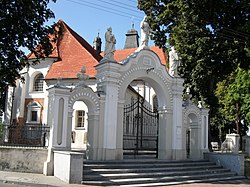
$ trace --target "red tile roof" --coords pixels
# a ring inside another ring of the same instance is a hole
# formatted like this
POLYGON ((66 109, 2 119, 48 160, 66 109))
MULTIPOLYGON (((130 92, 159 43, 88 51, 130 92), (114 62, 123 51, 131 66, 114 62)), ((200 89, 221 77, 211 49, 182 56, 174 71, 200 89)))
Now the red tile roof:
MULTIPOLYGON (((133 53, 138 48, 130 48, 128 49, 116 50, 114 56, 115 60, 118 62, 119 62, 123 60, 133 53)), ((150 49, 156 53, 159 57, 162 64, 165 65, 167 64, 167 57, 163 50, 156 46, 150 46, 150 49)), ((101 55, 103 56, 104 54, 102 51, 101 55)))
POLYGON ((54 56, 57 50, 58 53, 58 61, 53 63, 47 74, 45 78, 47 79, 64 78, 76 78, 76 74, 80 72, 82 67, 85 66, 86 72, 90 77, 94 77, 96 73, 95 67, 103 57, 97 53, 95 49, 85 40, 70 28, 67 24, 60 20, 58 23, 61 25, 62 31, 62 36, 57 40, 55 52, 51 55, 54 56))
MULTIPOLYGON (((138 48, 130 48, 128 49, 116 50, 114 56, 115 60, 118 62, 119 62, 125 59, 126 58, 136 50, 138 48)), ((167 59, 166 55, 163 50, 156 46, 150 46, 150 49, 156 53, 159 57, 162 64, 166 65, 167 63, 167 59)))
MULTIPOLYGON (((59 59, 53 63, 49 70, 47 75, 46 75, 45 79, 70 78, 76 78, 77 73, 80 73, 82 67, 85 66, 86 70, 86 74, 91 78, 95 77, 96 73, 95 67, 99 62, 102 58, 103 52, 101 55, 97 53, 95 49, 85 40, 70 28, 66 23, 59 19, 58 23, 62 29, 62 34, 59 38, 56 43, 51 43, 54 47, 52 54, 48 57, 56 58, 59 59)), ((118 63, 126 58, 136 50, 136 48, 129 48, 131 49, 116 50, 114 57, 118 63)), ((166 56, 163 50, 158 47, 153 46, 149 48, 156 53, 159 57, 162 64, 166 65, 167 60, 166 56)), ((35 54, 30 54, 27 58, 35 58, 35 54)))
MULTIPOLYGON (((49 56, 49 58, 58 58, 59 56, 58 55, 58 51, 56 45, 56 43, 52 42, 51 43, 53 47, 52 52, 49 56)), ((34 53, 33 54, 32 52, 28 54, 27 57, 29 59, 36 59, 37 58, 34 53)), ((52 36, 50 36, 51 41, 52 41, 54 37, 52 36)))

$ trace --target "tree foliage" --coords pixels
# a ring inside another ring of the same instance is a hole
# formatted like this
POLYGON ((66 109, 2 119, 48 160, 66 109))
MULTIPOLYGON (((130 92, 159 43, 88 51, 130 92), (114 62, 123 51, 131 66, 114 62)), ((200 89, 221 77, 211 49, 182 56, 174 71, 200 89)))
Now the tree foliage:
POLYGON ((235 72, 231 73, 226 79, 222 81, 217 84, 216 95, 218 97, 220 106, 219 112, 226 120, 236 122, 236 125, 237 131, 240 135, 240 124, 241 122, 245 123, 250 124, 250 91, 249 93, 250 87, 250 70, 244 70, 240 68, 236 68, 238 69, 235 72))
MULTIPOLYGON (((35 54, 39 58, 49 55, 52 49, 52 46, 49 41, 48 33, 54 32, 53 27, 45 26, 44 24, 49 18, 53 18, 54 16, 53 12, 47 7, 49 0, 35 0, 31 1, 15 0, 2 0, 0 4, 0 26, 1 30, 0 35, 0 92, 1 96, 0 105, 1 109, 3 109, 4 101, 4 97, 5 91, 8 85, 15 86, 15 81, 17 78, 21 78, 19 72, 26 64, 27 57, 22 49, 26 48, 35 54), (39 48, 37 46, 39 42, 39 48)), ((57 0, 51 0, 54 2, 57 0)))
POLYGON ((145 12, 148 17, 152 30, 155 31, 152 37, 155 41, 155 44, 163 48, 167 48, 167 44, 174 45, 182 60, 179 69, 179 73, 185 80, 185 85, 191 87, 191 93, 197 100, 201 100, 212 108, 217 106, 217 100, 214 93, 216 83, 223 79, 237 68, 238 64, 243 68, 247 69, 249 66, 249 56, 247 56, 247 50, 250 44, 250 36, 246 28, 249 28, 250 8, 249 0, 187 0, 138 0, 139 8, 145 12))

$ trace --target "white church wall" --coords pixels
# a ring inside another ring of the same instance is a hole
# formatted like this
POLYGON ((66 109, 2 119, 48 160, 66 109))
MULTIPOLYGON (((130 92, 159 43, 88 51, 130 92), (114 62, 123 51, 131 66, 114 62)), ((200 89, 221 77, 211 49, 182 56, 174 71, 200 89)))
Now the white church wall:
POLYGON ((45 77, 50 67, 53 62, 53 61, 46 60, 39 63, 40 64, 32 65, 30 66, 28 72, 28 76, 26 78, 28 86, 27 87, 26 94, 26 98, 46 98, 44 97, 48 95, 44 95, 45 92, 48 87, 45 81, 44 82, 44 87, 42 92, 33 91, 33 87, 34 81, 35 76, 39 74, 40 73, 42 73, 45 79, 45 77))
POLYGON ((153 108, 153 97, 155 94, 155 92, 153 88, 146 82, 137 81, 133 81, 130 85, 134 90, 134 92, 128 88, 125 95, 125 103, 126 105, 131 103, 131 97, 133 96, 135 102, 138 98, 138 93, 140 96, 140 97, 145 99, 144 104, 146 106, 150 108, 153 108), (128 95, 129 93, 129 97, 128 95))
MULTIPOLYGON (((46 59, 46 61, 41 61, 41 62, 34 65, 31 64, 28 68, 24 67, 20 72, 21 76, 25 79, 24 83, 22 80, 17 80, 16 86, 14 90, 12 87, 9 87, 7 96, 6 100, 5 123, 9 124, 11 120, 25 117, 25 106, 25 99, 33 99, 37 98, 44 99, 46 103, 48 102, 47 100, 48 92, 45 90, 48 88, 44 80, 43 91, 41 92, 35 92, 33 91, 33 87, 34 79, 37 74, 42 73, 44 77, 45 77, 52 63, 53 63, 54 59, 46 59), (13 94, 13 90, 15 92, 14 97, 14 102, 12 103, 13 94)), ((44 102, 43 112, 42 117, 43 115, 42 123, 47 123, 47 103, 46 105, 44 102)))
POLYGON ((125 94, 125 105, 127 105, 131 104, 134 99, 135 102, 137 98, 137 94, 133 92, 129 89, 128 88, 125 94))

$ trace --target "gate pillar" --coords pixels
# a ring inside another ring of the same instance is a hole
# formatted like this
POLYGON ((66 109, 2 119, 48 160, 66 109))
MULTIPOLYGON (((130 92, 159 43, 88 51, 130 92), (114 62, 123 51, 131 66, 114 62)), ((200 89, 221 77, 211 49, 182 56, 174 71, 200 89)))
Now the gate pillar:
POLYGON ((209 151, 208 146, 208 125, 209 121, 208 123, 209 113, 209 109, 203 108, 201 110, 201 115, 202 119, 201 124, 201 132, 202 130, 201 137, 202 137, 201 144, 201 148, 202 152, 207 152, 209 151))
POLYGON ((88 123, 93 126, 91 127, 89 127, 88 130, 88 140, 87 151, 86 155, 87 159, 94 160, 100 160, 100 153, 98 153, 100 145, 98 141, 99 141, 99 130, 98 130, 100 125, 99 118, 99 114, 100 113, 94 112, 89 114, 88 115, 88 123))
POLYGON ((118 112, 117 125, 118 123, 117 128, 117 158, 118 160, 123 159, 123 117, 125 116, 123 116, 125 100, 119 100, 118 105, 118 112))
POLYGON ((48 149, 48 154, 47 159, 44 163, 43 173, 46 175, 53 175, 54 165, 54 156, 53 151, 56 150, 70 150, 71 146, 71 127, 69 123, 68 125, 68 102, 70 94, 70 89, 66 88, 62 88, 56 86, 49 89, 48 90, 49 94, 48 103, 48 124, 50 127, 50 135, 48 149))
POLYGON ((54 87, 48 90, 49 94, 49 101, 48 120, 48 124, 50 127, 50 133, 49 147, 64 149, 65 151, 65 149, 69 150, 71 147, 71 127, 68 123, 68 104, 70 93, 70 89, 66 88, 54 87))
POLYGON ((101 119, 103 119, 103 130, 102 134, 103 144, 103 148, 102 160, 113 160, 122 159, 120 151, 118 143, 118 122, 117 124, 118 118, 118 101, 119 79, 120 75, 119 70, 119 64, 117 63, 106 61, 108 62, 100 63, 96 68, 97 72, 96 77, 98 81, 97 84, 97 91, 105 96, 103 104, 103 109, 104 109, 101 113, 101 119))
POLYGON ((172 141, 172 131, 173 111, 169 108, 164 107, 160 107, 159 109, 158 107, 159 119, 159 131, 158 138, 159 136, 158 145, 158 158, 161 159, 166 159, 171 160, 172 158, 171 151, 172 153, 172 146, 170 142, 172 141))
POLYGON ((172 86, 173 94, 173 118, 172 137, 172 159, 177 160, 185 159, 185 152, 186 154, 182 141, 183 143, 183 135, 182 137, 183 131, 183 125, 182 120, 183 122, 182 109, 182 102, 183 104, 182 96, 184 87, 183 86, 184 80, 180 78, 174 78, 172 86))

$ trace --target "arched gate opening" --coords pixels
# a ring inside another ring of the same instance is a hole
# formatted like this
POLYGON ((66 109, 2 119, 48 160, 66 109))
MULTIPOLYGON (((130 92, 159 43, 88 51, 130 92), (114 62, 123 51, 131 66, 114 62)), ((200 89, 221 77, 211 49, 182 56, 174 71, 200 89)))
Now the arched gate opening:
POLYGON ((144 100, 146 99, 138 95, 136 100, 132 100, 130 104, 124 106, 123 123, 123 150, 124 150, 123 154, 125 158, 134 158, 149 157, 158 158, 158 141, 159 119, 159 115, 157 110, 153 110, 153 106, 149 103, 144 100))

